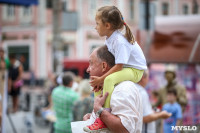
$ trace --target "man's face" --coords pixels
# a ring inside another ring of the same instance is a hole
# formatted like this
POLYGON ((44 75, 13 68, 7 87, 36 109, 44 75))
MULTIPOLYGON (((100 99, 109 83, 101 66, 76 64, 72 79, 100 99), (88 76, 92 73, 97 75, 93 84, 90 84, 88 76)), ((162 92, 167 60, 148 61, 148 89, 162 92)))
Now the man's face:
POLYGON ((91 76, 102 76, 103 74, 102 67, 102 63, 98 60, 96 50, 94 50, 90 56, 89 59, 89 68, 88 66, 87 71, 90 75, 91 76))

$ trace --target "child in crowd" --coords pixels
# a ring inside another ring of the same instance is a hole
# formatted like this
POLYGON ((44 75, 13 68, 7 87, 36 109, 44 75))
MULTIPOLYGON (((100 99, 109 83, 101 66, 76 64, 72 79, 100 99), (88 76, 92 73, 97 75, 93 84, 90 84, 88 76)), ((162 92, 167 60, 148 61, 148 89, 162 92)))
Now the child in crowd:
POLYGON ((159 94, 157 90, 153 90, 151 94, 152 94, 152 101, 151 101, 153 108, 155 112, 160 112, 160 111, 162 107, 160 103, 156 108, 155 103, 157 103, 159 94))
MULTIPOLYGON (((100 77, 95 76, 91 76, 91 81, 90 83, 93 88, 94 86, 95 96, 97 96, 101 94, 101 93, 100 89, 103 84, 103 93, 104 95, 107 91, 109 94, 104 104, 104 109, 110 112, 110 101, 113 90, 115 85, 123 81, 129 80, 136 83, 140 81, 142 77, 144 70, 147 69, 145 56, 144 55, 142 50, 136 41, 129 27, 125 22, 121 13, 117 7, 113 6, 105 6, 100 8, 99 8, 96 14, 95 21, 96 19, 96 28, 95 28, 101 37, 106 36, 105 44, 108 48, 109 51, 114 55, 115 59, 115 66, 110 69, 107 73, 100 77), (125 27, 126 31, 124 36, 120 31, 125 27)), ((99 119, 101 118, 97 118, 95 122, 91 125, 86 127, 84 127, 84 131, 89 132, 94 132, 103 130, 107 128, 105 124, 99 119)))
POLYGON ((180 122, 182 117, 182 113, 181 106, 176 102, 177 94, 176 90, 174 89, 170 89, 169 91, 168 89, 167 95, 167 99, 168 103, 167 103, 163 106, 163 110, 166 110, 167 112, 172 113, 172 116, 167 119, 163 120, 163 132, 166 133, 174 133, 174 132, 178 133, 178 131, 174 131, 172 130, 172 126, 179 126, 180 124, 180 122))

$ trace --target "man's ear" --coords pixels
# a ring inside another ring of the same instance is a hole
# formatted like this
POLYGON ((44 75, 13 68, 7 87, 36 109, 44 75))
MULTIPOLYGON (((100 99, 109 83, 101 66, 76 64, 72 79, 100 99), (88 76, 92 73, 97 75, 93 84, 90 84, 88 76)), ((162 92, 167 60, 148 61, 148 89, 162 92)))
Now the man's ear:
POLYGON ((71 81, 68 86, 71 88, 73 86, 73 82, 75 81, 71 81))
POLYGON ((109 65, 105 62, 102 62, 102 72, 105 72, 108 66, 109 65))

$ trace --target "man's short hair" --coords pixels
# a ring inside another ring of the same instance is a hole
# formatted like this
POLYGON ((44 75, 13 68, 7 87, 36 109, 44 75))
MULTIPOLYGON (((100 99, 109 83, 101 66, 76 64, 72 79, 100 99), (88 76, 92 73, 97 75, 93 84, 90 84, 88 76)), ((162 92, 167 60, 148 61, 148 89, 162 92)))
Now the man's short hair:
POLYGON ((145 71, 144 69, 143 78, 147 78, 145 77, 149 76, 149 70, 147 68, 145 71))
POLYGON ((102 46, 101 47, 97 49, 97 57, 103 61, 104 61, 110 66, 108 67, 113 67, 115 64, 115 59, 113 55, 111 55, 113 54, 109 52, 108 49, 106 45, 102 46))
POLYGON ((65 72, 62 79, 62 82, 64 86, 68 86, 74 79, 74 74, 71 72, 65 72))

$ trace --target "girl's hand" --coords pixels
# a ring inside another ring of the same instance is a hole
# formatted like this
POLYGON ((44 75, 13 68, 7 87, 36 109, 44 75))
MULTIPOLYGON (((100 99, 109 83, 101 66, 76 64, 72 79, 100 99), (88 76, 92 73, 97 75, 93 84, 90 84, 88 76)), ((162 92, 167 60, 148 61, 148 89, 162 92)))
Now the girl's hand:
POLYGON ((90 80, 91 78, 90 84, 92 87, 99 88, 101 85, 102 87, 103 81, 101 78, 102 77, 92 76, 91 76, 90 80))
POLYGON ((98 91, 103 89, 102 86, 97 87, 97 86, 93 88, 94 93, 95 92, 99 92, 98 91))

